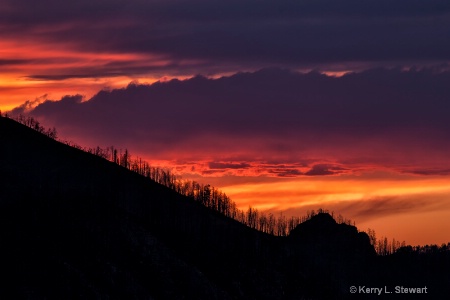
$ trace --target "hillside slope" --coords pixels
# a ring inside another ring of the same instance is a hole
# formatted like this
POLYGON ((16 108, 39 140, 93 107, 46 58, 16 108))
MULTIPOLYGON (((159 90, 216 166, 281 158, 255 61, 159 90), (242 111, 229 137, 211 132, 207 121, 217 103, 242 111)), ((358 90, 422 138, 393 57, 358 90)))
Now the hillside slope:
POLYGON ((352 298, 348 287, 356 284, 381 283, 379 274, 384 274, 389 267, 379 263, 366 235, 358 232, 354 226, 338 224, 327 214, 321 214, 301 224, 287 237, 275 237, 249 228, 163 186, 106 160, 62 144, 9 119, 0 117, 0 202, 1 272, 9 279, 0 286, 0 297, 11 295, 18 299, 234 299, 343 299, 352 298))
POLYGON ((107 161, 55 141, 9 119, 0 118, 0 180, 1 191, 0 202, 2 249, 4 261, 2 270, 8 279, 8 284, 0 286, 0 293, 33 299, 53 298, 66 299, 72 296, 79 298, 124 299, 142 298, 151 299, 180 299, 185 298, 212 299, 230 299, 227 295, 192 264, 186 261, 157 237, 164 235, 154 224, 169 221, 171 207, 180 204, 190 204, 192 211, 202 208, 179 198, 173 191, 107 161))
POLYGON ((69 294, 96 295, 102 298, 106 295, 129 295, 125 298, 152 297, 156 299, 228 299, 230 294, 234 297, 273 297, 271 293, 280 294, 280 283, 272 278, 278 274, 270 270, 272 263, 261 265, 263 259, 275 257, 280 245, 274 237, 253 230, 165 187, 106 160, 62 144, 32 130, 10 119, 0 117, 0 156, 2 233, 6 246, 4 250, 9 258, 7 264, 12 275, 9 287, 20 293, 36 293, 43 297, 49 294, 58 297, 69 294), (250 271, 258 274, 258 280, 242 283, 250 271), (56 281, 61 289, 55 289, 56 281))

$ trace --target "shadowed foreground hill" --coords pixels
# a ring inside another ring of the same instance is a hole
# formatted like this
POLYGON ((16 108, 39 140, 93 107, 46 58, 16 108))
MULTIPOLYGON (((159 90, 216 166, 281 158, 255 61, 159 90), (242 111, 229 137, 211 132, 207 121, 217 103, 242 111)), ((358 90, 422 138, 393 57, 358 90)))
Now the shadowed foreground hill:
MULTIPOLYGON (((353 299, 348 287, 359 284, 381 284, 390 264, 379 263, 366 235, 357 231, 355 227, 337 223, 327 214, 320 214, 297 227, 289 237, 275 237, 249 228, 163 186, 106 160, 60 143, 9 119, 0 117, 0 209, 1 271, 6 279, 0 286, 0 298, 29 299, 301 299, 353 299)), ((363 295, 368 299, 380 299, 372 295, 363 295)), ((405 276, 400 270, 397 276, 405 276)))

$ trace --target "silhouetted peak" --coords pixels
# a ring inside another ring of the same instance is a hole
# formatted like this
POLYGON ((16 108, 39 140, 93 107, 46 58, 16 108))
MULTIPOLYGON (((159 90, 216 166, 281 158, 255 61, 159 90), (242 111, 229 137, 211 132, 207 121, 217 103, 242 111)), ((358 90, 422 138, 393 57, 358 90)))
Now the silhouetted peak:
POLYGON ((331 259, 339 258, 349 261, 354 261, 357 259, 363 259, 375 256, 375 251, 366 233, 361 232, 359 233, 356 227, 345 223, 337 223, 331 215, 327 213, 319 213, 308 220, 300 224, 292 230, 289 236, 294 245, 297 245, 302 252, 313 256, 317 255, 331 259))
POLYGON ((322 225, 326 224, 327 226, 336 224, 336 222, 332 216, 328 213, 319 213, 315 215, 311 217, 312 218, 304 223, 311 223, 315 224, 322 225))
POLYGON ((291 231, 290 236, 307 236, 312 234, 315 235, 326 233, 328 234, 337 231, 338 225, 334 219, 330 214, 326 213, 320 213, 315 215, 308 220, 300 224, 295 228, 291 231))

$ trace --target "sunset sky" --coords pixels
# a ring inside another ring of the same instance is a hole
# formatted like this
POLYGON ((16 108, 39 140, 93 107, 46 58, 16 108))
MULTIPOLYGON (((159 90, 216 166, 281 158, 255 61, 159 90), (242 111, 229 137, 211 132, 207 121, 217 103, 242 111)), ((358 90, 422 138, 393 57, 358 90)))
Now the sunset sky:
POLYGON ((50 0, 0 0, 0 110, 33 115, 46 126, 56 126, 60 139, 73 141, 84 146, 128 148, 132 155, 142 157, 153 164, 171 168, 184 178, 211 184, 226 192, 243 210, 250 206, 288 215, 303 215, 307 210, 324 208, 354 220, 360 229, 373 228, 379 235, 415 244, 450 243, 450 2, 446 0, 413 1, 409 0, 285 0, 236 0, 222 1, 200 0, 84 0, 69 2, 50 0))

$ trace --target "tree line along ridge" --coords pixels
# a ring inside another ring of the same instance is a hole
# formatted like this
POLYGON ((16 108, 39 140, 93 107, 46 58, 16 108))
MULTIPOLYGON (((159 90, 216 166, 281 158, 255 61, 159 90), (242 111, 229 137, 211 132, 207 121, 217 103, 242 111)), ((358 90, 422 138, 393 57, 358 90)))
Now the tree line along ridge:
MULTIPOLYGON (((30 116, 19 115, 15 116, 3 115, 0 110, 0 116, 12 119, 48 137, 70 146, 102 158, 156 182, 200 203, 206 207, 235 220, 249 227, 268 234, 278 236, 286 236, 298 225, 312 218, 318 214, 329 213, 338 224, 356 225, 352 221, 325 209, 311 210, 301 217, 295 216, 287 217, 281 213, 277 216, 270 212, 266 213, 250 206, 246 211, 238 208, 235 202, 222 191, 210 185, 183 179, 178 175, 174 174, 170 169, 152 166, 146 161, 136 156, 132 157, 128 149, 122 150, 111 146, 104 148, 98 147, 83 147, 71 141, 58 139, 57 131, 55 127, 47 129, 37 120, 30 116)), ((369 228, 366 232, 371 243, 378 255, 389 255, 398 251, 405 252, 426 253, 431 252, 450 251, 450 243, 439 246, 435 245, 417 246, 413 247, 394 239, 390 240, 386 237, 377 238, 374 230, 369 228)))

